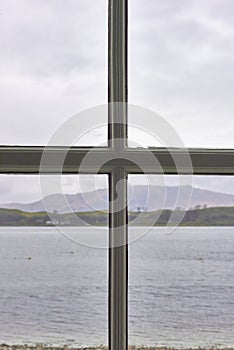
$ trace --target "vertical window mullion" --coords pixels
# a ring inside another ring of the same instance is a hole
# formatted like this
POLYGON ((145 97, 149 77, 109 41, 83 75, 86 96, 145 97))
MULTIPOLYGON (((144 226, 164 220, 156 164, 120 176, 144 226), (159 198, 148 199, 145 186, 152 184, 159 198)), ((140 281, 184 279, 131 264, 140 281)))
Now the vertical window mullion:
MULTIPOLYGON (((127 174, 124 169, 116 168, 109 174, 109 350, 128 350, 128 248, 127 203, 127 174), (118 183, 118 193, 116 193, 117 187, 118 183)), ((110 104, 108 120, 108 134, 109 146, 116 150, 127 146, 127 112, 126 108, 128 88, 127 81, 127 53, 128 45, 127 41, 128 17, 128 0, 109 0, 109 18, 108 79, 108 101, 110 104)))

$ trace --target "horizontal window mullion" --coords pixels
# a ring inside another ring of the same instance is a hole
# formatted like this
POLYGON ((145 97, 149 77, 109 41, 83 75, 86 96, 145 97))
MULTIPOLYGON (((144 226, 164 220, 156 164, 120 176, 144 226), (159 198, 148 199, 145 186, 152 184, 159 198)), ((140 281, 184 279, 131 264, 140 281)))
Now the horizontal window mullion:
MULTIPOLYGON (((51 147, 47 148, 43 147, 22 147, 0 147, 0 173, 2 174, 6 173, 13 174, 39 174, 37 173, 54 174, 60 173, 67 174, 73 174, 79 172, 79 166, 82 162, 87 154, 94 148, 90 147, 85 147, 81 149, 77 148, 51 147), (43 167, 41 162, 44 155, 43 167), (61 162, 64 158, 63 166, 61 166, 61 162)), ((92 166, 86 168, 86 173, 96 173, 92 166)), ((96 148, 94 152, 103 152, 103 150, 96 148)), ((108 173, 109 169, 105 168, 105 172, 108 173)))
POLYGON ((88 157, 84 167, 80 168, 80 165, 90 153, 97 158, 102 159, 102 165, 97 173, 110 173, 115 167, 121 167, 126 170, 129 174, 136 174, 149 173, 156 174, 162 171, 166 174, 187 174, 228 175, 234 175, 234 149, 229 150, 211 149, 191 149, 187 150, 179 149, 126 149, 119 153, 115 153, 111 148, 74 148, 68 149, 61 147, 51 147, 46 149, 46 166, 40 169, 41 160, 45 150, 45 147, 0 147, 0 173, 3 174, 9 173, 14 174, 35 174, 40 172, 53 174, 61 172, 65 174, 80 173, 96 173, 97 169, 92 163, 92 157, 88 157), (155 160, 160 163, 162 169, 158 170, 149 154, 153 155, 155 160), (185 162, 189 155, 190 156, 192 167, 185 162), (59 160, 64 158, 63 169, 59 164, 59 160), (177 159, 181 165, 177 168, 175 164, 177 159), (140 167, 143 159, 143 169, 140 167))

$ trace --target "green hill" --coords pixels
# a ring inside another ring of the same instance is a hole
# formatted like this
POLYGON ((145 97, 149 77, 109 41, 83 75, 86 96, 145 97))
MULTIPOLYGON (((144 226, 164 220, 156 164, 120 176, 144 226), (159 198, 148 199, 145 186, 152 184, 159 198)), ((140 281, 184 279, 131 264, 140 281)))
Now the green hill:
MULTIPOLYGON (((0 226, 55 226, 53 225, 62 226, 82 226, 86 224, 97 226, 108 226, 108 214, 106 211, 86 212, 75 213, 59 214, 56 211, 52 213, 41 212, 31 213, 19 210, 11 209, 4 209, 0 209, 0 226), (77 217, 80 219, 78 223, 77 217)), ((215 207, 213 208, 208 208, 188 210, 185 214, 180 226, 234 226, 234 207, 215 207)), ((168 224, 172 212, 174 216, 174 223, 177 222, 176 218, 181 215, 181 211, 163 210, 160 215, 160 211, 148 212, 141 213, 135 212, 129 212, 129 224, 135 226, 143 226, 152 225, 155 219, 155 226, 164 226, 168 224)), ((173 227, 173 222, 170 223, 173 227)))

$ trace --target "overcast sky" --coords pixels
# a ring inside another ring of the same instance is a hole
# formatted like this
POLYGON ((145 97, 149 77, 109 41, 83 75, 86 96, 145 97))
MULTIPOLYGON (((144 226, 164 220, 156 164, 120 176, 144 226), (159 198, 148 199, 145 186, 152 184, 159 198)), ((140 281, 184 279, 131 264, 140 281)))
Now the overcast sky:
POLYGON ((168 120, 182 136, 184 143, 188 146, 221 147, 234 147, 234 101, 233 97, 234 83, 234 23, 233 19, 234 7, 234 0, 166 0, 162 1, 154 0, 130 0, 130 30, 130 79, 130 101, 151 108, 168 120))
MULTIPOLYGON (((0 135, 0 144, 46 144, 56 128, 73 115, 84 109, 107 102, 107 0, 0 0, 0 40, 1 44, 0 65, 0 118, 1 122, 0 135)), ((186 146, 209 147, 234 147, 234 114, 234 23, 233 19, 234 7, 234 0, 130 0, 129 67, 129 102, 147 107, 164 117, 181 136, 186 146)), ((8 178, 3 176, 1 180, 0 192, 4 201, 12 201, 21 198, 24 202, 39 197, 35 177, 21 181, 20 190, 15 177, 8 178), (27 184, 32 181, 31 190, 27 184)), ((217 179, 210 180, 195 180, 195 185, 233 192, 231 184, 232 179, 217 179)), ((105 141, 106 131, 99 131, 86 136, 86 143, 95 144, 105 141)), ((150 141, 144 134, 140 140, 145 144, 150 141)), ((130 131, 130 136, 134 139, 137 135, 130 131)), ((129 123, 135 123, 132 116, 129 123)), ((72 183, 70 190, 76 188, 72 183)))

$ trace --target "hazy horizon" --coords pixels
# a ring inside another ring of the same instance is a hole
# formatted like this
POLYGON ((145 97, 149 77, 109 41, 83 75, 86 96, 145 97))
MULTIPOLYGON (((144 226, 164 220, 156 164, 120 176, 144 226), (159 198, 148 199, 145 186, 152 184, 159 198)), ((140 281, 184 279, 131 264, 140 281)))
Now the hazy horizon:
MULTIPOLYGON (((15 203, 21 203, 25 204, 34 202, 41 200, 42 196, 40 188, 40 176, 36 175, 0 175, 0 204, 15 203)), ((234 195, 234 178, 230 176, 193 176, 192 182, 186 183, 186 176, 182 177, 181 183, 178 182, 179 180, 177 176, 165 176, 165 187, 182 185, 181 186, 191 185, 196 188, 234 195)), ((71 175, 66 176, 62 176, 61 189, 65 194, 72 194, 90 192, 94 191, 97 189, 108 188, 107 176, 103 175, 94 176, 86 175, 79 176, 71 175)), ((132 174, 129 178, 129 185, 143 185, 147 186, 147 179, 142 176, 133 176, 132 174)), ((59 193, 58 188, 58 183, 60 180, 58 177, 54 178, 56 184, 55 187, 51 186, 49 193, 44 192, 46 195, 59 193)), ((150 184, 148 185, 163 186, 162 182, 158 180, 157 175, 151 175, 150 184)))

